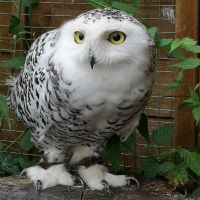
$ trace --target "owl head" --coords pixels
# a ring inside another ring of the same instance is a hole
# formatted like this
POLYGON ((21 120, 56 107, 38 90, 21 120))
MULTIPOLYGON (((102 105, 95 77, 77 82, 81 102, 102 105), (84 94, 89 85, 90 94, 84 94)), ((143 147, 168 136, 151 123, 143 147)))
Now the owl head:
POLYGON ((92 69, 101 67, 120 66, 120 64, 130 63, 135 64, 142 62, 149 62, 149 46, 154 43, 147 33, 145 27, 133 17, 122 11, 107 8, 105 9, 97 9, 89 11, 64 24, 60 29, 60 35, 56 45, 55 51, 59 60, 64 60, 69 62, 79 64, 75 66, 80 66, 92 69))

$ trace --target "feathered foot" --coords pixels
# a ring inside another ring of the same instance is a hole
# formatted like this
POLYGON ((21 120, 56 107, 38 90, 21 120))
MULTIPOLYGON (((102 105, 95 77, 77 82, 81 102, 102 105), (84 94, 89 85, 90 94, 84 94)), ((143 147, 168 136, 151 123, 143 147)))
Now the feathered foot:
POLYGON ((80 176, 83 180, 90 188, 100 190, 105 190, 109 192, 110 190, 109 186, 112 187, 118 187, 129 186, 133 184, 135 181, 139 188, 139 183, 137 179, 134 177, 128 177, 125 175, 115 175, 108 172, 106 168, 103 165, 97 164, 94 165, 90 165, 92 166, 86 168, 85 166, 79 166, 78 171, 78 172, 80 176))
POLYGON ((74 153, 71 159, 70 163, 77 166, 77 171, 80 177, 86 184, 89 188, 97 190, 103 190, 110 191, 109 187, 121 187, 131 185, 135 181, 139 188, 139 183, 135 177, 128 177, 125 175, 116 175, 109 173, 106 167, 102 165, 102 163, 96 152, 91 148, 84 146, 79 146, 74 149, 74 153))
POLYGON ((62 185, 71 186, 74 184, 74 181, 70 173, 66 171, 64 164, 57 164, 59 165, 54 165, 46 169, 43 168, 39 166, 36 166, 30 167, 22 171, 21 176, 25 176, 31 180, 32 181, 33 181, 37 191, 40 190, 41 190, 58 185, 62 185))

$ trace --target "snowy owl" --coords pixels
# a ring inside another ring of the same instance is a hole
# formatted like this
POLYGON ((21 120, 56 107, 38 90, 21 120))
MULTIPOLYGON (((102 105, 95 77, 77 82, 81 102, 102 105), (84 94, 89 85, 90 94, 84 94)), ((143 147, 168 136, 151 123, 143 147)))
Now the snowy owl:
POLYGON ((108 139, 114 134, 118 134, 123 142, 137 126, 141 113, 143 112, 152 91, 154 79, 155 57, 155 50, 154 43, 148 34, 144 26, 133 17, 122 11, 107 8, 105 9, 95 9, 87 12, 64 24, 59 28, 45 33, 35 40, 27 55, 24 67, 18 77, 13 80, 12 91, 10 96, 11 104, 16 117, 24 122, 30 128, 32 135, 32 140, 37 148, 44 153, 37 166, 30 167, 24 170, 28 178, 34 182, 40 190, 60 184, 70 186, 75 185, 74 176, 65 168, 64 161, 66 156, 70 157, 70 164, 74 166, 80 179, 89 187, 93 189, 102 190, 107 186, 118 187, 126 185, 131 179, 125 175, 113 175, 100 161, 99 152, 108 139))

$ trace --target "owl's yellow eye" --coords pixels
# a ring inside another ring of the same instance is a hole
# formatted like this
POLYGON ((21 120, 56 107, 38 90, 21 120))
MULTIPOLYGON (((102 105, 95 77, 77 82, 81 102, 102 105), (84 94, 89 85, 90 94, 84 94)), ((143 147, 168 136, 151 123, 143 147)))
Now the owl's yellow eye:
POLYGON ((109 35, 108 40, 109 41, 113 44, 116 45, 118 45, 124 42, 126 38, 126 35, 122 32, 118 31, 114 31, 116 32, 113 32, 109 35))
POLYGON ((84 34, 78 31, 77 30, 74 34, 74 39, 77 44, 82 44, 84 40, 84 34))

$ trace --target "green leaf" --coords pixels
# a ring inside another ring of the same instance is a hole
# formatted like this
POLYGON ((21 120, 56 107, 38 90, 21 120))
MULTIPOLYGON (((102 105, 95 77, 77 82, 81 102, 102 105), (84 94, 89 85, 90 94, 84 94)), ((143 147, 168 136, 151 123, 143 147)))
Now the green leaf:
POLYGON ((13 174, 14 175, 19 174, 20 171, 15 158, 10 154, 6 152, 1 152, 0 155, 0 166, 1 170, 9 174, 13 174))
POLYGON ((6 67, 13 68, 14 69, 18 69, 22 68, 25 62, 25 57, 16 57, 12 59, 7 61, 6 62, 1 64, 1 66, 6 67))
POLYGON ((18 162, 21 168, 24 169, 29 167, 35 164, 35 162, 31 160, 29 160, 26 158, 22 156, 19 156, 17 159, 18 162))
POLYGON ((200 86, 200 82, 196 84, 193 90, 196 92, 198 92, 200 86))
POLYGON ((22 31, 18 33, 18 36, 22 35, 31 34, 31 32, 27 31, 22 31))
POLYGON ((189 99, 187 99, 187 101, 191 101, 194 105, 196 108, 196 106, 200 106, 200 93, 197 91, 191 91, 191 95, 189 99))
POLYGON ((194 118, 197 122, 200 120, 200 106, 196 107, 192 109, 192 113, 194 118))
POLYGON ((143 113, 142 115, 141 113, 141 117, 139 122, 138 129, 140 133, 148 143, 150 142, 150 138, 148 128, 148 120, 147 116, 143 113))
POLYGON ((174 57, 179 59, 180 61, 184 61, 186 59, 182 52, 181 53, 180 48, 175 49, 172 53, 171 51, 171 53, 174 57))
POLYGON ((188 58, 186 59, 180 63, 172 65, 175 67, 177 67, 183 69, 192 69, 197 68, 200 64, 200 59, 198 58, 188 58))
POLYGON ((140 1, 142 0, 133 0, 133 7, 136 7, 134 8, 139 9, 140 1))
POLYGON ((170 83, 164 87, 164 91, 169 91, 169 90, 181 88, 182 86, 181 82, 177 82, 179 81, 170 83))
POLYGON ((183 79, 184 74, 183 73, 184 70, 182 70, 177 74, 176 79, 176 81, 179 82, 183 79))
POLYGON ((190 151, 182 148, 178 148, 177 151, 177 152, 187 165, 193 172, 199 176, 200 176, 200 155, 199 153, 190 151))
POLYGON ((21 2, 22 6, 27 7, 32 9, 36 8, 39 4, 39 1, 37 0, 21 0, 21 2))
POLYGON ((165 160, 168 159, 177 154, 177 149, 175 148, 169 148, 169 149, 163 152, 162 152, 160 156, 161 160, 165 160))
POLYGON ((177 187, 179 185, 181 185, 185 183, 189 180, 189 176, 188 172, 187 167, 184 162, 181 162, 181 163, 175 166, 174 169, 170 170, 167 174, 167 178, 169 179, 169 183, 174 186, 177 187))
POLYGON ((134 14, 138 12, 138 9, 137 9, 131 5, 126 3, 124 3, 117 1, 112 1, 112 6, 113 8, 122 10, 130 14, 134 14))
POLYGON ((158 31, 158 28, 156 27, 151 27, 147 29, 147 31, 152 38, 155 39, 157 31, 158 31))
POLYGON ((183 42, 179 39, 175 39, 171 44, 171 48, 170 51, 171 52, 180 47, 182 43, 183 42))
POLYGON ((200 53, 200 46, 196 45, 195 46, 193 45, 182 45, 182 49, 183 48, 187 51, 189 51, 195 53, 200 53))
POLYGON ((110 7, 112 6, 105 1, 104 1, 100 0, 102 1, 98 0, 90 0, 91 5, 96 8, 105 8, 110 7))
POLYGON ((105 147, 100 153, 101 156, 103 160, 107 162, 112 164, 112 166, 116 171, 119 167, 120 163, 121 152, 120 151, 120 137, 118 135, 114 134, 111 138, 110 137, 105 147))
POLYGON ((6 146, 4 143, 0 142, 0 151, 2 151, 6 146))
POLYGON ((154 130, 152 135, 153 137, 153 139, 157 144, 162 145, 170 145, 172 142, 174 132, 173 127, 173 125, 171 124, 166 124, 164 125, 159 127, 158 129, 154 130))
POLYGON ((142 166, 142 171, 144 176, 148 178, 152 178, 156 177, 159 173, 157 170, 157 168, 158 168, 160 164, 158 160, 154 158, 148 157, 149 158, 144 158, 144 162, 142 166))
POLYGON ((22 137, 20 138, 19 143, 20 144, 18 144, 20 148, 26 152, 30 151, 32 149, 33 145, 33 143, 31 141, 31 133, 30 129, 27 129, 22 137))
POLYGON ((9 33, 14 35, 18 35, 19 32, 24 31, 24 27, 22 25, 21 27, 20 20, 17 16, 12 15, 10 19, 9 29, 9 33))
POLYGON ((9 108, 8 107, 6 98, 2 95, 0 95, 0 112, 2 113, 3 119, 7 120, 8 122, 9 118, 9 108))
POLYGON ((192 193, 192 196, 196 198, 200 198, 200 187, 196 188, 192 193))
POLYGON ((160 173, 166 173, 174 169, 175 165, 173 162, 169 161, 166 161, 164 162, 158 166, 157 171, 160 173))
POLYGON ((136 142, 135 138, 133 133, 125 140, 127 141, 121 142, 120 143, 120 153, 129 153, 131 149, 135 146, 136 142))
POLYGON ((162 38, 161 40, 160 38, 158 42, 159 46, 160 47, 162 47, 166 46, 171 45, 171 44, 173 40, 172 39, 168 39, 162 38))
POLYGON ((198 42, 188 37, 184 37, 182 40, 182 44, 187 45, 196 45, 197 43, 198 42))
POLYGON ((186 102, 182 102, 178 107, 178 109, 190 108, 193 107, 193 103, 186 102))

